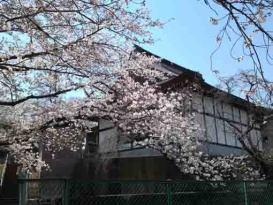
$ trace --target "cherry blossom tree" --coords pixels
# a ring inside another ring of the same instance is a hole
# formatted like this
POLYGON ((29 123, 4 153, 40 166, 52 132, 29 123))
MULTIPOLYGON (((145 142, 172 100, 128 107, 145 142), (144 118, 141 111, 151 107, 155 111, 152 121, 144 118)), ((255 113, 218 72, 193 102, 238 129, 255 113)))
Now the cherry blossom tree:
MULTIPOLYGON (((148 138, 140 142, 136 142, 136 145, 143 145, 160 151, 163 155, 172 160, 182 173, 193 177, 193 179, 202 180, 231 180, 242 179, 246 180, 263 179, 265 174, 270 174, 263 171, 266 171, 261 168, 258 160, 254 161, 258 155, 250 155, 246 154, 240 155, 222 155, 210 156, 203 152, 202 145, 204 142, 199 140, 204 134, 204 130, 201 130, 193 114, 189 114, 183 120, 176 118, 176 114, 171 118, 172 122, 169 126, 166 133, 164 131, 166 127, 162 125, 162 130, 158 128, 162 134, 154 137, 148 138)), ((240 129, 240 139, 245 139, 244 132, 243 134, 240 129)), ((162 119, 161 123, 165 123, 166 119, 162 119)), ((255 154, 259 153, 257 149, 255 154)), ((251 150, 252 154, 255 150, 251 150)))
MULTIPOLYGON (((49 149, 59 149, 66 141, 74 150, 79 139, 72 136, 78 136, 81 125, 80 121, 81 115, 75 116, 80 110, 72 108, 76 103, 68 102, 66 99, 74 95, 83 97, 78 103, 83 105, 85 101, 85 96, 98 98, 98 90, 103 91, 102 84, 97 85, 96 80, 101 78, 101 82, 113 83, 116 78, 115 67, 121 66, 121 62, 127 59, 133 43, 151 43, 152 39, 149 29, 153 27, 158 27, 162 25, 159 21, 150 19, 149 12, 145 8, 145 0, 94 0, 88 1, 52 0, 48 1, 44 0, 9 0, 0 2, 0 90, 1 124, 0 149, 10 153, 18 164, 22 165, 24 169, 30 169, 34 167, 40 167, 46 165, 39 158, 37 151, 32 147, 39 147, 43 145, 43 140, 49 149), (56 115, 62 111, 67 113, 67 118, 70 109, 64 110, 62 106, 67 107, 69 103, 77 122, 62 119, 56 115), (47 137, 40 139, 41 133, 47 137), (74 129, 67 129, 68 125, 74 129)), ((76 107, 80 109, 81 105, 76 107)))
POLYGON ((227 122, 236 134, 243 147, 251 157, 261 168, 266 177, 272 179, 272 164, 271 160, 272 156, 266 150, 262 150, 255 145, 250 136, 250 132, 258 125, 263 126, 268 123, 272 115, 272 81, 271 76, 267 76, 266 71, 270 70, 272 63, 272 41, 273 39, 271 26, 272 18, 273 2, 269 0, 204 0, 205 4, 215 13, 210 19, 212 24, 220 28, 216 38, 217 46, 216 50, 212 53, 211 58, 212 64, 214 55, 221 47, 224 43, 231 42, 232 46, 230 52, 231 58, 237 61, 251 60, 253 67, 243 68, 237 73, 231 76, 220 76, 221 72, 213 69, 220 81, 220 87, 229 93, 237 95, 246 100, 247 108, 248 112, 253 114, 250 118, 246 130, 239 129, 231 122, 227 122))
POLYGON ((69 100, 60 99, 57 103, 39 103, 33 104, 33 99, 15 106, 14 115, 8 115, 9 126, 5 135, 5 149, 24 170, 31 171, 35 168, 47 167, 46 163, 39 158, 39 150, 40 146, 53 153, 65 149, 76 151, 81 147, 84 140, 84 133, 90 129, 86 122, 106 119, 115 123, 119 130, 119 134, 127 137, 135 143, 156 149, 175 162, 180 169, 182 173, 194 175, 197 179, 211 179, 215 180, 236 178, 243 171, 254 177, 258 174, 248 166, 245 156, 237 157, 224 156, 215 158, 209 157, 201 152, 202 143, 198 139, 203 132, 195 118, 194 113, 189 110, 193 88, 188 87, 184 90, 164 89, 164 84, 157 83, 169 79, 169 75, 155 69, 160 59, 136 53, 132 59, 125 59, 116 67, 112 68, 111 77, 95 76, 85 89, 85 98, 69 100))
POLYGON ((221 46, 225 41, 229 41, 233 43, 232 47, 230 51, 230 56, 237 61, 242 61, 247 58, 253 63, 253 67, 243 68, 237 73, 232 76, 221 77, 219 71, 213 70, 221 82, 221 86, 230 93, 234 93, 254 104, 272 108, 272 78, 264 71, 271 69, 272 61, 272 44, 273 40, 271 24, 272 20, 273 2, 272 0, 204 0, 205 4, 214 12, 215 16, 210 18, 211 23, 220 27, 216 40, 218 44, 217 49, 212 54, 212 59, 214 54, 221 46))
MULTIPOLYGON (((123 135, 129 135, 135 139, 152 138, 159 136, 163 137, 169 130, 177 134, 187 126, 194 118, 190 115, 180 115, 179 107, 185 96, 174 92, 161 92, 154 83, 165 78, 163 74, 152 69, 155 60, 144 56, 140 56, 128 61, 129 46, 133 43, 148 43, 152 41, 149 28, 162 25, 157 21, 153 21, 144 7, 145 1, 121 0, 62 1, 28 0, 21 1, 13 0, 10 1, 1 1, 0 14, 1 49, 0 56, 0 81, 1 91, 0 104, 3 110, 8 113, 2 127, 1 148, 7 151, 24 170, 30 170, 46 166, 44 162, 39 158, 39 153, 33 147, 43 147, 52 152, 62 150, 65 146, 76 151, 81 145, 83 136, 82 132, 89 128, 85 125, 85 121, 94 121, 100 118, 111 120, 116 123, 123 135), (67 101, 62 95, 75 91, 82 92, 83 98, 67 101), (173 125, 170 120, 174 117, 176 119, 173 125), (184 127, 179 128, 180 121, 184 127), (178 129, 171 129, 177 125, 178 129)), ((193 134, 192 143, 197 143, 194 134, 198 128, 190 126, 194 129, 186 131, 193 134)))
POLYGON ((67 148, 73 150, 79 150, 84 140, 84 132, 91 128, 86 123, 100 119, 111 120, 118 127, 120 134, 128 137, 133 141, 159 150, 173 160, 180 167, 182 172, 193 174, 202 179, 211 179, 230 178, 230 171, 239 164, 245 167, 243 157, 237 159, 233 158, 223 157, 215 163, 215 159, 209 158, 200 151, 201 144, 198 138, 202 132, 195 119, 194 113, 188 111, 192 91, 188 88, 182 90, 161 89, 161 82, 170 78, 167 74, 155 69, 155 65, 159 63, 157 59, 140 54, 129 56, 132 43, 148 43, 152 42, 149 28, 161 26, 160 22, 152 20, 144 7, 145 1, 127 0, 93 0, 89 1, 57 0, 52 1, 38 0, 6 0, 0 2, 0 102, 2 113, 1 119, 0 146, 1 151, 7 152, 22 169, 29 171, 47 166, 45 162, 40 158, 39 151, 43 149, 54 152, 67 148), (68 97, 74 94, 82 97, 73 99, 68 97))
POLYGON ((233 93, 238 95, 245 100, 246 104, 246 108, 249 116, 246 129, 241 129, 232 122, 227 122, 235 133, 243 148, 249 155, 261 168, 262 173, 264 174, 267 179, 272 179, 272 172, 273 168, 271 148, 268 147, 266 138, 270 137, 263 136, 258 142, 258 143, 252 138, 250 133, 256 128, 259 127, 262 129, 261 132, 269 126, 272 126, 271 121, 272 123, 272 83, 265 78, 257 77, 255 73, 251 70, 246 71, 242 71, 236 74, 229 77, 219 77, 221 83, 220 83, 219 87, 229 93, 233 93), (261 144, 263 144, 263 149, 261 149, 261 144))
POLYGON ((19 104, 21 111, 20 116, 17 110, 14 116, 9 116, 12 128, 6 129, 14 132, 6 132, 5 141, 6 145, 5 147, 18 164, 22 165, 22 170, 31 170, 35 168, 45 167, 46 165, 39 157, 39 153, 32 148, 34 144, 42 145, 47 150, 53 152, 68 148, 74 151, 80 148, 84 139, 83 133, 89 129, 86 121, 95 121, 99 119, 106 119, 114 122, 118 128, 121 135, 128 136, 131 140, 155 142, 159 140, 163 143, 165 139, 172 138, 180 139, 180 143, 184 153, 188 156, 198 151, 199 142, 197 137, 200 132, 198 124, 195 120, 193 113, 185 112, 184 108, 188 106, 189 100, 191 96, 190 92, 178 92, 171 90, 163 90, 158 82, 164 81, 170 77, 167 74, 155 69, 160 60, 141 54, 136 54, 130 59, 123 59, 121 63, 111 69, 111 75, 107 76, 102 75, 93 77, 85 88, 85 98, 70 100, 65 100, 61 99, 53 103, 39 103, 34 106, 33 100, 19 104))
POLYGON ((234 60, 239 61, 249 58, 253 64, 253 72, 257 78, 256 80, 262 79, 266 81, 265 71, 272 63, 272 44, 273 40, 272 31, 270 23, 272 21, 273 1, 269 0, 203 0, 212 10, 215 14, 210 20, 212 24, 221 26, 220 30, 217 36, 216 40, 219 46, 217 47, 216 51, 220 48, 221 44, 226 40, 233 42, 232 48, 230 51, 230 55, 234 60))
POLYGON ((62 94, 81 89, 90 82, 89 78, 100 75, 109 75, 109 68, 118 61, 121 55, 128 54, 130 46, 134 43, 151 43, 152 39, 149 30, 152 27, 157 27, 162 25, 159 21, 155 21, 150 18, 149 13, 144 6, 146 1, 140 0, 96 0, 86 1, 82 0, 78 1, 68 0, 63 1, 30 0, 19 1, 15 0, 6 1, 2 0, 0 4, 0 82, 1 90, 0 105, 13 106, 31 99, 46 99, 56 97, 62 94))

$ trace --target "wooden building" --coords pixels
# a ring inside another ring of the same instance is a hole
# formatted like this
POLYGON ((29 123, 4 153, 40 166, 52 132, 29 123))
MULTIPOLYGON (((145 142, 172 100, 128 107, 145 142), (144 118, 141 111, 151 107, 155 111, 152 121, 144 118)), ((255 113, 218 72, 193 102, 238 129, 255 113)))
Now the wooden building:
MULTIPOLYGON (((238 97, 223 91, 215 87, 210 85, 204 81, 201 74, 185 68, 171 62, 163 58, 161 62, 156 68, 170 73, 173 77, 169 80, 163 83, 165 87, 175 89, 182 89, 186 82, 198 82, 201 92, 197 92, 193 93, 192 108, 196 113, 197 120, 200 124, 202 129, 205 130, 204 135, 199 137, 203 143, 202 148, 204 152, 210 155, 226 155, 231 154, 238 155, 246 153, 242 147, 242 145, 238 139, 238 133, 230 124, 234 125, 243 131, 249 129, 250 121, 254 115, 264 113, 267 109, 254 107, 252 104, 238 97)), ((159 152, 155 150, 142 147, 135 147, 126 138, 121 138, 115 126, 111 122, 101 119, 98 123, 98 134, 93 135, 88 137, 85 153, 85 168, 86 172, 82 175, 84 178, 117 179, 179 179, 188 178, 188 176, 182 176, 172 162, 168 160, 159 152)), ((265 144, 264 137, 273 139, 272 132, 270 132, 272 125, 264 126, 264 132, 257 122, 248 134, 248 136, 255 147, 260 150, 264 147, 271 148, 265 144)), ((156 56, 140 47, 136 46, 136 52, 141 52, 149 55, 156 56)))
MULTIPOLYGON (((97 126, 93 128, 95 131, 91 133, 86 133, 86 142, 85 149, 78 153, 67 151, 57 153, 53 159, 49 153, 43 152, 43 157, 51 167, 51 171, 43 172, 38 176, 42 178, 64 178, 87 179, 113 179, 146 180, 187 179, 191 176, 182 175, 178 169, 171 160, 166 159, 161 153, 155 150, 142 147, 134 147, 133 144, 126 139, 120 137, 116 127, 109 121, 100 119, 97 126)), ((199 136, 203 143, 202 150, 211 155, 241 154, 245 153, 239 140, 230 124, 231 122, 243 130, 247 129, 251 118, 256 112, 263 113, 266 109, 253 110, 251 104, 244 100, 210 85, 204 81, 201 74, 173 63, 163 58, 160 64, 154 66, 158 69, 171 73, 173 77, 162 84, 166 87, 174 89, 182 89, 186 82, 197 82, 202 91, 193 93, 192 108, 196 113, 196 117, 201 126, 205 131, 203 136, 199 136)), ((268 121, 270 122, 262 127, 258 124, 252 129, 249 135, 254 145, 259 149, 267 149, 272 153, 273 138, 272 125, 272 121, 268 121)), ((136 52, 143 52, 148 55, 157 56, 137 46, 136 47, 136 52)), ((16 174, 15 168, 12 172, 7 170, 5 178, 11 173, 16 174)))

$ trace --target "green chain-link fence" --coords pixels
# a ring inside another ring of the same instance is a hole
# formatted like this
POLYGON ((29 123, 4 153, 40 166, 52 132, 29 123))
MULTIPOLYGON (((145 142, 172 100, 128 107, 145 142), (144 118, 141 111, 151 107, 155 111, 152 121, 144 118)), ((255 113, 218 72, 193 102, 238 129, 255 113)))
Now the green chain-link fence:
POLYGON ((38 180, 19 180, 19 197, 20 205, 83 205, 269 205, 273 205, 273 181, 186 181, 80 181, 60 179, 40 179, 38 180))

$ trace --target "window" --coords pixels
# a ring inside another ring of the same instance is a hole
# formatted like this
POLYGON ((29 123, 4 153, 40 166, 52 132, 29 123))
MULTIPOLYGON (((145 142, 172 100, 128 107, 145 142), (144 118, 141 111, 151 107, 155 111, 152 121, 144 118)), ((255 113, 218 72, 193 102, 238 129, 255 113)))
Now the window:
POLYGON ((224 121, 220 119, 216 119, 217 130, 218 138, 218 143, 225 144, 226 144, 225 133, 224 125, 224 121))
POLYGON ((233 120, 232 111, 232 106, 229 104, 224 104, 223 113, 224 111, 224 117, 228 119, 233 120))
POLYGON ((198 95, 193 95, 192 102, 193 109, 199 111, 197 112, 201 112, 203 111, 202 96, 198 95))
POLYGON ((87 132, 86 135, 86 146, 85 150, 86 154, 92 154, 96 152, 98 147, 99 140, 99 136, 98 127, 95 127, 94 129, 93 127, 91 132, 87 132))
POLYGON ((214 102, 215 116, 219 117, 223 117, 223 105, 221 101, 215 99, 214 102))
MULTIPOLYGON (((205 96, 203 99, 204 111, 203 116, 199 113, 196 114, 196 118, 202 128, 206 131, 205 135, 205 139, 201 135, 200 139, 209 141, 207 142, 223 144, 229 146, 234 146, 240 148, 242 147, 239 138, 247 128, 248 121, 252 114, 248 114, 247 111, 215 98, 205 96)), ((248 137, 252 139, 253 144, 259 149, 262 149, 262 145, 260 133, 260 129, 259 125, 255 125, 254 130, 250 132, 248 137)), ((195 105, 197 108, 197 105, 201 106, 201 103, 195 98, 195 105)), ((248 142, 245 140, 246 144, 248 142)))
POLYGON ((205 118, 206 122, 207 140, 210 142, 217 142, 217 136, 215 124, 215 119, 212 117, 206 115, 205 118))
POLYGON ((258 142, 259 144, 258 136, 258 130, 254 129, 253 130, 252 129, 250 133, 251 139, 251 140, 254 146, 257 148, 259 147, 259 146, 258 142))
POLYGON ((204 103, 205 113, 214 114, 213 102, 213 98, 209 97, 204 97, 204 103))
POLYGON ((225 122, 225 126, 226 136, 227 145, 234 146, 236 146, 236 132, 234 128, 227 122, 225 122))
POLYGON ((233 120, 237 122, 241 122, 240 115, 240 111, 237 107, 233 107, 233 117, 234 119, 233 120))
MULTIPOLYGON (((203 114, 197 113, 196 112, 195 118, 197 122, 200 126, 200 130, 201 128, 204 132, 205 131, 204 118, 203 114)), ((206 140, 204 134, 204 133, 198 137, 200 138, 198 139, 202 140, 206 140)))
POLYGON ((244 110, 240 110, 241 118, 241 122, 246 125, 247 123, 248 125, 248 115, 246 111, 244 110))

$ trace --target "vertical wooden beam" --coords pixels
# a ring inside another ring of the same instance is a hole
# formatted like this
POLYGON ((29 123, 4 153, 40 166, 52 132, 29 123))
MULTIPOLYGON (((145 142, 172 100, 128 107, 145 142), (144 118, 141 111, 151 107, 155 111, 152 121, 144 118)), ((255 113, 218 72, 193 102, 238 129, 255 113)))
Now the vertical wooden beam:
POLYGON ((214 121, 215 129, 216 139, 216 143, 219 143, 218 134, 217 125, 216 116, 215 103, 215 99, 216 98, 212 97, 213 111, 214 121))

